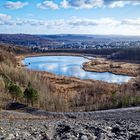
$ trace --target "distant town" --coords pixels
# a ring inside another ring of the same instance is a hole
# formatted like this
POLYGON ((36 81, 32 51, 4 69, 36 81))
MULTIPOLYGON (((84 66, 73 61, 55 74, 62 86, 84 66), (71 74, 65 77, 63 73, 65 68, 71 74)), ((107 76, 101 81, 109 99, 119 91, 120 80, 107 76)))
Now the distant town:
POLYGON ((29 47, 35 50, 36 49, 42 51, 52 50, 61 49, 94 49, 113 48, 129 48, 140 47, 140 37, 138 36, 116 36, 106 35, 108 36, 102 35, 60 35, 37 35, 19 34, 0 34, 0 43, 7 43, 15 45, 19 45, 29 47))

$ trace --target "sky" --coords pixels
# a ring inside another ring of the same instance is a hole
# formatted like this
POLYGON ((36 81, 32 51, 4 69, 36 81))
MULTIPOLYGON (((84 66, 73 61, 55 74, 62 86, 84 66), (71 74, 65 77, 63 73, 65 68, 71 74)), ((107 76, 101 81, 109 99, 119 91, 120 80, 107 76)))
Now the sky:
POLYGON ((17 33, 34 34, 86 34, 117 35, 140 35, 140 0, 0 0, 0 33, 8 33, 13 34, 17 33))

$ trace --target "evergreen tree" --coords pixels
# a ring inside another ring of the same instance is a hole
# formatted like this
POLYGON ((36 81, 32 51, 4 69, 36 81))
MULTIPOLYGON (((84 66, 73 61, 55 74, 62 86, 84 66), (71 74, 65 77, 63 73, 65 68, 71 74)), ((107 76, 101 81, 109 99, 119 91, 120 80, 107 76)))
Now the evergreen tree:
POLYGON ((38 99, 38 92, 32 87, 30 83, 29 83, 27 88, 26 88, 24 92, 24 96, 27 100, 27 102, 31 104, 33 107, 33 105, 38 99))
POLYGON ((14 101, 15 99, 17 102, 17 99, 22 97, 23 95, 23 93, 19 86, 13 83, 10 83, 8 87, 9 91, 9 92, 11 95, 14 101))

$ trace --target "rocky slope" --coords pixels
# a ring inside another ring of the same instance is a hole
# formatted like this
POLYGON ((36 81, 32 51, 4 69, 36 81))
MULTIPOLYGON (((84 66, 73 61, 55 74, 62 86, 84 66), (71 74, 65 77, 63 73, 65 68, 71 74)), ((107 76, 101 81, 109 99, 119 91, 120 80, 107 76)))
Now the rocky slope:
POLYGON ((42 111, 35 111, 28 113, 9 111, 2 110, 0 113, 1 117, 0 124, 0 139, 6 140, 10 139, 17 140, 23 140, 21 139, 28 140, 106 140, 140 140, 140 107, 134 107, 136 108, 131 108, 121 109, 102 111, 74 113, 54 113, 42 111))

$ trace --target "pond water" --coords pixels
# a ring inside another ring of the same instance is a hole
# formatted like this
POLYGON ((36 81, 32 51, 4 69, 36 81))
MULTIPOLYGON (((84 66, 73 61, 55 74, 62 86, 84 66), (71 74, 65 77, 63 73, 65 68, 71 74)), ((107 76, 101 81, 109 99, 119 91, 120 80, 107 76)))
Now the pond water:
POLYGON ((28 66, 27 67, 28 69, 40 71, 45 71, 53 73, 57 75, 69 76, 76 77, 82 79, 87 79, 100 80, 105 81, 111 83, 122 83, 127 82, 133 77, 128 76, 120 75, 113 74, 109 72, 105 72, 101 73, 97 72, 88 72, 83 70, 82 68, 82 64, 87 61, 89 61, 89 60, 83 57, 77 56, 38 56, 36 57, 28 57, 23 60, 23 63, 28 66))

